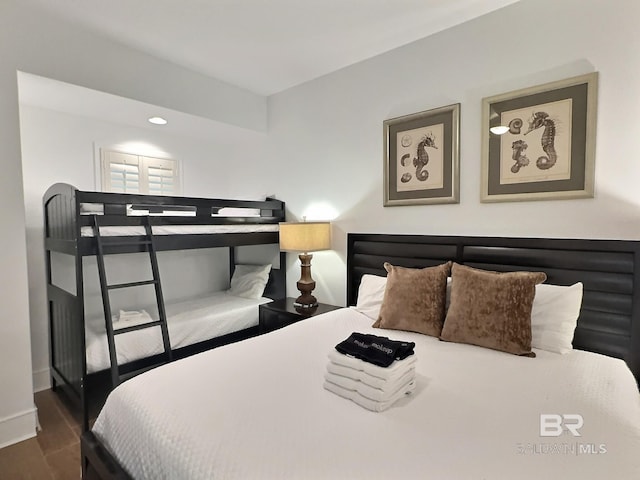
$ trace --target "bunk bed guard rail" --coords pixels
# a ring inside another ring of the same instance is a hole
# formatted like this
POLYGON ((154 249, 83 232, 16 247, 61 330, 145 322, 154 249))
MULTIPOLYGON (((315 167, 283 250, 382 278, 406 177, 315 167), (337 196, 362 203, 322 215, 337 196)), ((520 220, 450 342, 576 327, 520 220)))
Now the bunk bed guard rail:
MULTIPOLYGON (((59 183, 50 187, 44 195, 45 249, 73 255, 96 255, 95 240, 83 235, 83 231, 90 230, 93 223, 93 215, 100 215, 100 226, 143 227, 148 220, 152 227, 200 227, 213 226, 228 227, 230 233, 213 236, 196 233, 175 235, 158 235, 157 250, 167 250, 278 243, 277 225, 285 219, 285 202, 271 198, 261 201, 162 196, 81 191, 68 184, 59 183), (257 230, 250 235, 246 235, 250 230, 244 231, 239 229, 253 227, 257 230), (230 230, 235 225, 239 230, 230 230), (268 231, 265 226, 273 226, 268 231)), ((122 248, 111 253, 125 253, 138 250, 122 248)))

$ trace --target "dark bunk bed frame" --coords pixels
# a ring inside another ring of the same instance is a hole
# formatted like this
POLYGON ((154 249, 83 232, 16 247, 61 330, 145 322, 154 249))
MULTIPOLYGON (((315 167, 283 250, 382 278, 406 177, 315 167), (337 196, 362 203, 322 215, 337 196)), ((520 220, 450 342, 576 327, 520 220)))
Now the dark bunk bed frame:
MULTIPOLYGON (((99 408, 111 389, 109 369, 88 374, 85 351, 85 330, 83 257, 98 255, 96 237, 81 236, 82 226, 94 226, 94 215, 81 214, 81 204, 99 204, 103 206, 103 214, 99 216, 101 226, 143 226, 148 222, 151 226, 166 225, 218 225, 277 224, 285 219, 285 203, 278 200, 252 201, 110 193, 82 191, 68 184, 59 183, 51 186, 44 195, 44 236, 50 340, 50 365, 53 390, 60 392, 82 411, 83 431, 89 429, 90 409, 99 408), (56 252, 73 256, 75 263, 75 294, 52 283, 51 252, 56 252), (194 211, 196 216, 150 216, 127 215, 127 207, 146 210, 151 214, 175 211, 194 211), (223 207, 260 209, 260 216, 215 216, 223 207)), ((279 232, 269 232, 154 235, 155 251, 161 251, 224 247, 229 247, 229 265, 230 275, 234 272, 237 246, 275 244, 279 243, 279 232)), ((172 357, 176 359, 257 335, 260 329, 256 326, 173 350, 172 357)), ((264 295, 275 300, 286 297, 285 253, 280 253, 280 269, 272 269, 264 295)), ((117 254, 147 252, 146 246, 129 244, 143 236, 130 236, 123 237, 108 237, 113 240, 125 239, 129 245, 112 245, 104 254, 117 254)), ((162 354, 123 365, 123 372, 134 372, 158 363, 162 354)))

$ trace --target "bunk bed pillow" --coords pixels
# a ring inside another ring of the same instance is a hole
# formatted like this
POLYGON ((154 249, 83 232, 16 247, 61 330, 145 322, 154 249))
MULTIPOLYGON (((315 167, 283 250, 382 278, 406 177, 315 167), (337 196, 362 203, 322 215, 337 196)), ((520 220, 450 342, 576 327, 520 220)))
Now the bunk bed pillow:
POLYGON ((273 265, 269 264, 267 265, 236 265, 231 280, 229 293, 232 295, 245 298, 256 299, 261 298, 263 294, 269 278, 269 273, 273 265))
POLYGON ((227 207, 223 207, 217 212, 216 216, 231 217, 260 217, 260 209, 246 208, 227 207))
POLYGON ((84 203, 80 203, 80 215, 91 215, 95 214, 102 215, 104 214, 104 204, 100 203, 86 203, 82 202, 84 203))

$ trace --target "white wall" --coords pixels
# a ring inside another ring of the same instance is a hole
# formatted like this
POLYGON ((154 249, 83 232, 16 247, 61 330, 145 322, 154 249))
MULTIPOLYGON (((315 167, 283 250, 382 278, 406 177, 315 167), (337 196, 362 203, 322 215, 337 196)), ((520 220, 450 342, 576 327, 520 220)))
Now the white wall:
POLYGON ((262 97, 139 53, 98 37, 34 10, 18 0, 5 0, 0 3, 0 130, 3 174, 0 178, 0 214, 3 220, 3 233, 0 237, 0 263, 5 273, 0 280, 0 302, 4 306, 0 323, 0 447, 35 435, 35 411, 33 405, 33 395, 25 232, 25 207, 23 193, 18 104, 17 71, 22 71, 130 98, 258 131, 266 129, 266 100, 262 97))
MULTIPOLYGON (((277 192, 286 200, 293 216, 300 218, 317 202, 324 202, 338 213, 334 226, 335 252, 321 252, 315 255, 312 272, 318 284, 315 294, 322 301, 342 304, 345 300, 344 264, 346 232, 384 232, 403 233, 640 239, 640 195, 637 185, 640 175, 640 164, 635 153, 640 113, 640 35, 636 20, 640 17, 640 3, 627 0, 523 0, 518 3, 449 30, 271 97, 269 101, 269 156, 280 167, 274 172, 265 167, 262 181, 284 177, 277 192), (600 71, 596 163, 596 195, 594 199, 487 204, 480 204, 481 98, 594 71, 600 71), (459 102, 461 106, 460 204, 383 208, 383 120, 459 102)), ((295 292, 296 269, 292 265, 289 277, 289 292, 295 292)))

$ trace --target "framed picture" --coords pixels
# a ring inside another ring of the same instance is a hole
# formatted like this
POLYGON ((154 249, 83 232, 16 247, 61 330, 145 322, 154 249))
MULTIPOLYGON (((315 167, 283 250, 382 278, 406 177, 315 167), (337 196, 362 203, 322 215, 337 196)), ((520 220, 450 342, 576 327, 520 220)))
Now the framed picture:
POLYGON ((593 197, 597 91, 597 72, 483 99, 482 144, 482 171, 481 202, 489 202, 578 198, 593 197))
POLYGON ((459 129, 460 103, 396 118, 384 120, 384 206, 394 206, 426 204, 459 203, 459 129))

